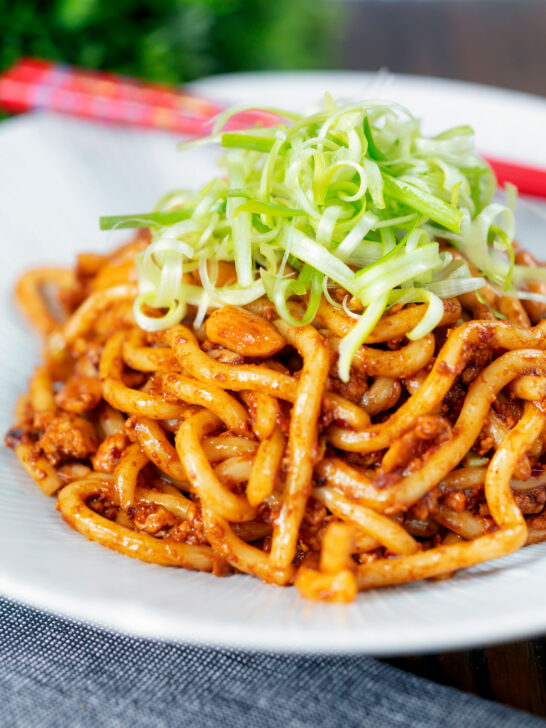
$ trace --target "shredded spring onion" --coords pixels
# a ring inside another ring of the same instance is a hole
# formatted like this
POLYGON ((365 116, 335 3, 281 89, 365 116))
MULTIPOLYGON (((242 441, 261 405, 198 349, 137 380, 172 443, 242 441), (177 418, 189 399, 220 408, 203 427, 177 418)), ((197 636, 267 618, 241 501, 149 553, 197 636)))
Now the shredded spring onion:
POLYGON ((492 202, 496 181, 488 165, 475 152, 472 128, 460 126, 433 137, 423 137, 418 120, 398 104, 373 101, 338 106, 327 96, 324 110, 308 116, 266 109, 283 117, 278 126, 222 132, 230 113, 218 117, 211 137, 186 144, 222 143, 226 176, 215 178, 198 192, 178 190, 165 196, 151 213, 100 218, 102 229, 151 227, 152 242, 136 259, 139 293, 134 306, 136 322, 149 331, 170 327, 185 317, 188 304, 197 307, 197 322, 202 322, 208 307, 246 304, 266 294, 275 305, 279 316, 293 326, 313 322, 322 294, 334 305, 344 308, 357 322, 339 346, 339 376, 346 381, 355 354, 385 311, 394 304, 423 303, 427 305, 425 316, 407 337, 417 340, 435 328, 443 314, 443 299, 480 289, 486 282, 507 295, 544 300, 543 296, 515 289, 536 279, 546 280, 544 270, 515 265, 513 249, 515 189, 508 188, 508 205, 492 202), (235 264, 236 280, 218 284, 218 265, 222 260, 235 264), (481 275, 472 275, 466 262, 440 249, 441 239, 462 252, 481 275), (307 305, 305 310, 290 304, 295 295, 307 305), (352 296, 357 310, 348 308, 352 296))

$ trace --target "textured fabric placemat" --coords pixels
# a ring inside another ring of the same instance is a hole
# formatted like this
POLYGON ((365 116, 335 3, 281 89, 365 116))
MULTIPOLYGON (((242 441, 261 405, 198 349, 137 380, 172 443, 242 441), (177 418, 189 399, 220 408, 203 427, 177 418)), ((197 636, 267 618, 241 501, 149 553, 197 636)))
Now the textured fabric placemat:
POLYGON ((529 728, 546 726, 546 721, 424 680, 370 658, 354 656, 296 656, 211 649, 129 637, 48 614, 0 598, 0 726, 12 728, 168 728, 177 726, 236 728, 340 728, 463 728, 529 728))

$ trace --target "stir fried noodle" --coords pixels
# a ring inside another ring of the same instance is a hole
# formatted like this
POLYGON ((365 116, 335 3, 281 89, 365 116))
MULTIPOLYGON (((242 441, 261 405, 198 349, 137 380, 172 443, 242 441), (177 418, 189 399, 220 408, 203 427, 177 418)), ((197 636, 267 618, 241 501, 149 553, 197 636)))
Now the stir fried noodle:
MULTIPOLYGON (((304 597, 350 602, 359 590, 429 578, 440 578, 546 538, 544 451, 546 415, 546 324, 536 303, 500 296, 487 287, 444 301, 444 315, 432 332, 414 342, 405 338, 423 316, 426 304, 393 305, 380 319, 354 357, 348 381, 341 381, 337 366, 339 341, 356 325, 352 317, 323 297, 313 323, 298 327, 282 322, 265 296, 243 307, 216 307, 194 328, 195 307, 189 307, 185 320, 165 330, 147 333, 134 323, 133 305, 137 292, 134 258, 149 242, 146 230, 110 255, 80 255, 75 271, 45 267, 24 274, 17 287, 18 301, 45 339, 44 362, 33 374, 29 392, 17 402, 16 423, 6 438, 26 471, 47 495, 55 495, 62 519, 89 538, 129 556, 149 562, 223 574, 242 571, 278 585, 295 584, 304 597), (51 289, 55 289, 60 321, 51 303, 51 289), (505 320, 497 320, 490 308, 503 312, 505 320)), ((302 315, 306 301, 291 297, 292 315, 302 315)), ((221 263, 222 276, 234 276, 233 264, 221 263)), ((340 301, 345 291, 332 291, 340 301)))

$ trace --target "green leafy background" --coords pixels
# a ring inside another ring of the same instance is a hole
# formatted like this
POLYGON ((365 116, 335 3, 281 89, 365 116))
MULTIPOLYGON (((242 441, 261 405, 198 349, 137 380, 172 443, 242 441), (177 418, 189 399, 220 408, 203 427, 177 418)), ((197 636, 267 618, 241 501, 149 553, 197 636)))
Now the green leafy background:
POLYGON ((0 0, 0 70, 9 66, 25 54, 95 68, 112 70, 138 76, 146 80, 179 83, 212 73, 243 70, 317 68, 331 66, 336 4, 324 0, 12 0, 0 0))

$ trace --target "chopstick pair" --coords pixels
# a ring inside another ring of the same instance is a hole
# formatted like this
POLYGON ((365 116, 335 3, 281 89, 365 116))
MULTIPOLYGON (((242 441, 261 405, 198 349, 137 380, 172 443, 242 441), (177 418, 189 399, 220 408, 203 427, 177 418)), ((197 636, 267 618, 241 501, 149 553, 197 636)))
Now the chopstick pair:
MULTIPOLYGON (((221 104, 165 85, 144 83, 132 78, 112 73, 85 70, 38 59, 25 58, 0 75, 0 104, 6 111, 17 112, 44 109, 96 120, 146 128, 157 128, 192 136, 202 136, 211 132, 213 119, 225 109, 221 104)), ((485 156, 493 170, 500 186, 508 182, 515 185, 520 193, 546 199, 546 169, 506 161, 485 156)), ((270 125, 273 117, 257 110, 242 112, 231 118, 227 128, 244 128, 258 124, 270 125)))

